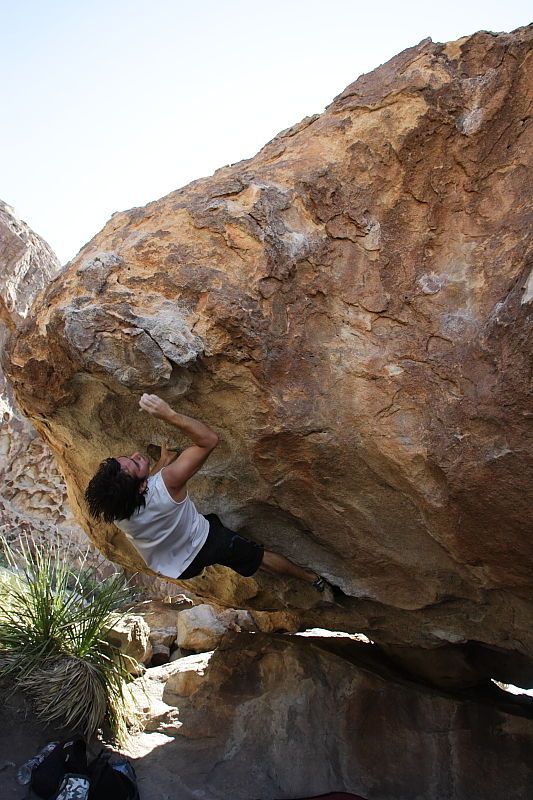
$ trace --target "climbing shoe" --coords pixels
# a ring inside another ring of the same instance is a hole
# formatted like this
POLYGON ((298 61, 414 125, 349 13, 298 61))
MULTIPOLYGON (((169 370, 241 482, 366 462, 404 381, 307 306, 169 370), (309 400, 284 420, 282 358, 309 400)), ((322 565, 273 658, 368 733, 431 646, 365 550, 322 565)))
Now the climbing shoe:
POLYGON ((318 576, 316 580, 312 583, 312 585, 315 589, 321 593, 323 593, 328 585, 326 581, 323 577, 319 576, 318 576))

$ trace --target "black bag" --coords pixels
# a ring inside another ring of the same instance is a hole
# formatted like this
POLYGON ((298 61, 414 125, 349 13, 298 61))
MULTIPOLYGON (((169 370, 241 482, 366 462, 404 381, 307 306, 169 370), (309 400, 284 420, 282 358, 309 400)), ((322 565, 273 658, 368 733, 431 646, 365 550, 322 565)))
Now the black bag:
POLYGON ((134 768, 128 760, 103 751, 89 765, 87 761, 86 742, 81 736, 58 744, 32 771, 30 784, 33 793, 44 800, 140 800, 134 768))
POLYGON ((134 768, 126 758, 117 757, 103 750, 97 758, 92 761, 88 768, 90 781, 88 800, 135 800, 140 800, 134 768))
POLYGON ((52 800, 56 795, 66 774, 73 774, 87 775, 87 757, 85 740, 80 736, 60 743, 46 756, 42 762, 33 768, 30 783, 32 789, 42 800, 52 800))

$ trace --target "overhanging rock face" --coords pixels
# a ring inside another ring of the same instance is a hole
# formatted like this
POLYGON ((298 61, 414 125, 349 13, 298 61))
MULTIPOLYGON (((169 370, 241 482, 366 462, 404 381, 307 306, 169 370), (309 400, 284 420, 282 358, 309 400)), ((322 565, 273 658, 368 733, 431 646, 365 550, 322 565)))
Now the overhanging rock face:
POLYGON ((218 512, 226 522, 324 574, 347 595, 340 605, 319 611, 296 587, 263 579, 239 579, 214 569, 196 588, 234 605, 264 607, 286 602, 305 608, 310 621, 364 631, 379 642, 427 646, 471 640, 530 655, 533 651, 531 627, 533 540, 527 528, 531 499, 526 457, 528 322, 533 294, 528 248, 529 202, 527 101, 531 27, 507 35, 482 33, 445 45, 425 41, 350 85, 320 116, 309 118, 280 134, 252 159, 222 169, 143 208, 115 214, 35 304, 29 322, 12 335, 5 365, 20 405, 52 447, 68 483, 71 503, 94 541, 109 556, 135 569, 141 563, 116 529, 91 524, 81 496, 100 459, 158 442, 170 431, 136 410, 140 392, 155 391, 182 411, 205 420, 220 433, 221 444, 191 488, 202 510, 218 512))

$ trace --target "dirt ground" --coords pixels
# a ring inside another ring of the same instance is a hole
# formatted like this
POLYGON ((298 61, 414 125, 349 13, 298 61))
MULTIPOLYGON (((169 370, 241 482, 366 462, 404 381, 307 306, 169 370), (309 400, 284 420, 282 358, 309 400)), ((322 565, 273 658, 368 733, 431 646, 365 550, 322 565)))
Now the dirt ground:
MULTIPOLYGON (((51 741, 60 741, 68 738, 68 732, 45 725, 33 714, 28 703, 22 694, 11 690, 4 685, 0 689, 4 697, 0 710, 0 800, 25 800, 30 796, 28 788, 19 784, 16 779, 17 770, 23 763, 39 752, 44 745, 51 741)), ((88 749, 89 758, 95 757, 103 747, 102 742, 95 742, 88 749)), ((143 795, 143 800, 156 800, 155 796, 147 799, 143 795)))
POLYGON ((48 742, 59 738, 58 734, 35 719, 23 697, 17 693, 12 693, 4 686, 2 690, 4 696, 0 712, 0 799, 5 800, 21 800, 27 797, 28 793, 27 788, 18 784, 16 780, 16 773, 19 766, 34 755, 48 742))
MULTIPOLYGON (((17 768, 38 752, 46 743, 66 738, 66 733, 42 724, 32 713, 24 697, 19 693, 11 693, 5 687, 1 687, 5 698, 0 710, 0 800, 27 800, 30 796, 28 788, 18 784, 16 778, 17 768)), ((151 739, 159 743, 158 734, 149 736, 142 734, 134 737, 128 754, 137 772, 141 800, 190 800, 194 800, 196 793, 177 785, 175 774, 166 781, 164 772, 157 768, 157 760, 153 763, 151 758, 143 758, 147 740, 151 739)), ((319 800, 364 800, 353 795, 342 794, 323 795, 319 800)), ((93 757, 100 751, 102 744, 98 742, 89 747, 88 757, 93 757)), ((164 735, 160 739, 168 739, 164 735)), ((206 797, 202 791, 201 796, 206 797)))
MULTIPOLYGON (((28 788, 18 784, 16 778, 17 768, 38 752, 46 744, 51 741, 59 741, 68 737, 66 732, 45 725, 36 718, 23 695, 11 691, 7 686, 0 686, 3 698, 0 704, 0 800, 25 800, 30 797, 28 788)), ((150 763, 142 759, 143 749, 140 745, 144 738, 143 733, 132 740, 133 750, 129 755, 136 770, 139 783, 139 789, 142 800, 176 800, 175 790, 161 787, 159 774, 150 768, 150 763)), ((104 745, 100 742, 94 742, 88 749, 88 758, 94 758, 104 745)), ((183 796, 183 800, 189 800, 194 796, 187 792, 183 796)))

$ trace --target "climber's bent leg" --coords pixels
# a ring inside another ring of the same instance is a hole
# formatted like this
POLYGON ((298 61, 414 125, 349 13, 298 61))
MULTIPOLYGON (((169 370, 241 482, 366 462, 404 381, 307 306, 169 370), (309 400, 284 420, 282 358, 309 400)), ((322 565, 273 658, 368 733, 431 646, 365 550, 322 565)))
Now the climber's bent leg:
POLYGON ((217 516, 209 513, 206 517, 210 525, 208 536, 204 544, 194 559, 184 572, 180 575, 180 579, 188 579, 199 575, 206 566, 217 564, 229 567, 243 576, 252 576, 260 567, 274 574, 292 577, 314 585, 319 591, 323 591, 324 581, 313 571, 296 564, 280 554, 265 550, 263 546, 245 538, 225 527, 217 516))
POLYGON ((271 551, 265 550, 264 553, 261 567, 272 573, 296 578, 309 583, 314 583, 319 576, 311 570, 301 567, 280 554, 275 553, 271 551))
POLYGON ((216 514, 208 514, 204 516, 209 523, 209 531, 205 543, 187 569, 180 575, 180 579, 188 579, 199 575, 205 567, 216 564, 229 567, 239 574, 247 577, 253 575, 261 566, 264 550, 263 545, 246 539, 230 529, 225 527, 216 514))

